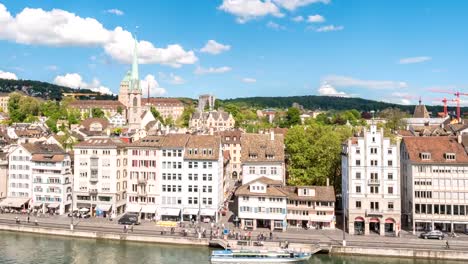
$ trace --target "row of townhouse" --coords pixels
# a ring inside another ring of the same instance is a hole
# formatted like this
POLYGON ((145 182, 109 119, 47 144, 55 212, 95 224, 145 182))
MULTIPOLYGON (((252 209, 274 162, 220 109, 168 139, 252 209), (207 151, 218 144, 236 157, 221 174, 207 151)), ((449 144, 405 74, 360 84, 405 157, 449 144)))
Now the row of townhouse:
POLYGON ((75 176, 74 187, 75 197, 74 201, 77 208, 88 208, 100 215, 119 214, 125 212, 139 212, 143 218, 163 220, 188 220, 209 219, 214 221, 218 219, 220 209, 224 206, 223 187, 223 159, 220 138, 216 136, 202 135, 173 134, 164 136, 149 136, 131 144, 127 144, 117 139, 90 139, 75 146, 75 176))
POLYGON ((268 134, 242 134, 242 185, 236 191, 238 214, 241 227, 249 229, 266 228, 273 230, 285 230, 289 227, 308 228, 318 228, 333 229, 335 225, 335 216, 334 212, 335 198, 333 186, 286 186, 285 177, 284 135, 268 134))
POLYGON ((462 141, 468 141, 467 136, 407 137, 398 137, 393 140, 384 136, 383 130, 378 130, 376 125, 372 124, 369 130, 364 130, 360 136, 350 138, 343 144, 342 155, 342 185, 343 203, 346 220, 346 228, 350 234, 362 234, 366 235, 373 232, 383 235, 398 235, 401 229, 407 229, 413 232, 425 230, 441 230, 449 232, 468 230, 468 165, 467 144, 462 141))
POLYGON ((48 212, 62 214, 70 210, 72 202, 72 163, 70 155, 58 146, 53 144, 37 143, 36 144, 26 143, 14 147, 8 156, 8 180, 7 197, 0 202, 0 207, 7 207, 24 210, 36 210, 44 213, 48 212))

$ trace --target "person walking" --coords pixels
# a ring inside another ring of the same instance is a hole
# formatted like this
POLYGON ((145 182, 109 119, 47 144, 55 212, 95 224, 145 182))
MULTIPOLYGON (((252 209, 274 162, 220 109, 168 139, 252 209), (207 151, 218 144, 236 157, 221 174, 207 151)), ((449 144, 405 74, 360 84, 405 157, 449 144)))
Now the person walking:
POLYGON ((134 224, 133 223, 130 227, 130 231, 133 233, 134 224))
POLYGON ((123 230, 124 233, 126 233, 127 229, 127 225, 124 225, 123 230))
POLYGON ((271 230, 269 235, 270 239, 271 241, 273 237, 273 234, 271 230))
POLYGON ((28 213, 27 219, 27 223, 30 223, 30 217, 28 213))
POLYGON ((450 247, 448 239, 446 241, 446 247, 444 248, 449 249, 450 249, 450 247))

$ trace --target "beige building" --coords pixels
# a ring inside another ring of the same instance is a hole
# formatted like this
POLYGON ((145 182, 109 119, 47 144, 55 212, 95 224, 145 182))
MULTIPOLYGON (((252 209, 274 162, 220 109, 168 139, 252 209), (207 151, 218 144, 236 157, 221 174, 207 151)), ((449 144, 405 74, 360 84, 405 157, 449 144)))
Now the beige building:
POLYGON ((0 106, 1 110, 5 113, 8 113, 8 103, 10 96, 9 98, 9 93, 0 93, 0 106))
POLYGON ((111 117, 115 115, 120 112, 126 117, 126 107, 122 103, 118 101, 108 100, 77 100, 70 103, 69 106, 70 108, 79 110, 83 118, 87 114, 90 118, 92 109, 96 108, 101 109, 105 113, 106 117, 111 117))
POLYGON ((191 130, 204 132, 213 131, 223 131, 233 129, 235 125, 235 121, 233 117, 230 113, 220 110, 216 111, 204 112, 195 112, 190 119, 189 126, 191 130))
POLYGON ((461 137, 405 137, 402 142, 401 153, 402 199, 402 223, 414 232, 426 230, 441 230, 447 232, 465 232, 468 227, 468 157, 461 137))
POLYGON ((8 181, 8 160, 7 153, 3 152, 0 152, 0 199, 7 197, 8 181))
POLYGON ((229 153, 230 160, 226 169, 226 177, 230 178, 234 180, 240 179, 242 170, 241 155, 241 142, 242 132, 238 130, 232 131, 226 131, 220 132, 222 147, 224 151, 228 151, 229 153))
POLYGON ((171 117, 175 121, 181 117, 184 110, 184 105, 180 100, 173 98, 142 98, 142 106, 147 112, 153 107, 159 112, 164 119, 171 117))

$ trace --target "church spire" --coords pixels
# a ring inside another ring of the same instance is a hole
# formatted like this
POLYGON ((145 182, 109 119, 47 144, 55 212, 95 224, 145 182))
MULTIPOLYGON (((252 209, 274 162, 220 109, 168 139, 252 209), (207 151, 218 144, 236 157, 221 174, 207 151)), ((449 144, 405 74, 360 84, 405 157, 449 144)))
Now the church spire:
POLYGON ((131 75, 132 79, 135 80, 139 80, 138 67, 138 58, 137 45, 138 43, 136 35, 135 34, 134 43, 133 60, 131 75))

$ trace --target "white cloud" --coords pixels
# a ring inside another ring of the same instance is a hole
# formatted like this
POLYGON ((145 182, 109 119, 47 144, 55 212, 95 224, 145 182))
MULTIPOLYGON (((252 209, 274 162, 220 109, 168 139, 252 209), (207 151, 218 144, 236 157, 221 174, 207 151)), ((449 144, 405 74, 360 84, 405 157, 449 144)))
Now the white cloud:
MULTIPOLYGON (((0 3, 0 39, 10 40, 19 43, 31 45, 64 46, 103 47, 106 54, 121 62, 127 63, 131 63, 134 41, 131 33, 118 26, 114 30, 107 29, 96 19, 87 17, 83 18, 64 10, 59 9, 55 9, 48 11, 38 8, 25 8, 14 17, 8 11, 4 5, 0 3)), ((179 67, 184 64, 193 64, 198 60, 193 51, 186 51, 178 44, 172 44, 162 48, 155 47, 151 42, 142 40, 138 42, 139 55, 139 62, 145 64, 151 64, 156 63, 175 67, 179 67)))
POLYGON ((319 95, 327 96, 344 97, 349 97, 349 95, 344 92, 340 92, 336 90, 333 86, 326 82, 322 82, 322 83, 318 89, 317 91, 319 95))
POLYGON ((404 99, 404 98, 400 100, 401 104, 406 105, 410 105, 411 103, 412 102, 408 99, 404 99))
POLYGON ((315 3, 322 3, 326 4, 330 3, 330 0, 273 0, 276 4, 288 10, 292 11, 300 7, 315 3))
POLYGON ((328 26, 323 26, 318 28, 318 29, 315 30, 318 32, 325 32, 336 31, 340 31, 344 29, 344 26, 326 25, 328 26))
POLYGON ((253 78, 251 78, 245 77, 247 78, 243 78, 242 81, 242 82, 247 83, 255 83, 257 80, 253 78))
POLYGON ((215 68, 213 67, 205 68, 198 66, 195 71, 194 73, 200 75, 205 74, 209 74, 224 73, 228 72, 232 70, 231 68, 226 66, 215 68))
POLYGON ((5 72, 0 70, 0 79, 7 79, 16 80, 18 79, 17 75, 11 72, 5 72))
POLYGON ((428 61, 432 59, 431 57, 425 56, 421 56, 419 57, 413 57, 403 58, 399 60, 399 64, 409 64, 420 63, 428 61))
POLYGON ((307 21, 307 22, 312 23, 320 23, 325 22, 325 18, 323 16, 316 14, 317 15, 312 15, 308 16, 307 21))
POLYGON ((149 86, 150 92, 150 96, 154 97, 161 96, 165 94, 166 94, 166 90, 164 88, 160 87, 158 82, 156 80, 154 75, 150 74, 149 74, 142 80, 141 81, 141 86, 142 90, 146 92, 149 86))
POLYGON ((209 40, 206 44, 200 51, 206 53, 212 54, 214 55, 222 53, 222 52, 230 50, 231 46, 230 45, 226 45, 219 43, 214 40, 209 40))
POLYGON ((302 16, 297 16, 291 19, 295 22, 300 22, 304 21, 304 17, 302 16))
POLYGON ((271 21, 270 21, 265 25, 269 28, 277 30, 285 30, 286 28, 287 27, 283 26, 271 21))
POLYGON ((323 78, 322 79, 331 85, 337 87, 352 87, 372 89, 387 89, 400 88, 404 88, 408 87, 406 82, 391 81, 385 80, 381 81, 377 80, 362 80, 351 77, 345 76, 334 75, 330 75, 323 78))
POLYGON ((83 79, 80 74, 76 73, 68 73, 64 75, 59 75, 55 77, 54 82, 55 84, 68 87, 75 89, 81 88, 82 89, 89 89, 93 91, 102 93, 103 94, 109 94, 113 95, 114 94, 108 87, 101 85, 100 81, 96 78, 93 79, 91 83, 87 83, 83 81, 83 79))
POLYGON ((185 80, 181 77, 177 75, 173 74, 175 73, 171 73, 168 75, 164 73, 160 72, 159 73, 159 79, 160 79, 171 84, 177 85, 184 84, 185 82, 185 80))
POLYGON ((116 9, 109 9, 104 12, 112 14, 119 16, 124 15, 124 12, 122 10, 116 9))
POLYGON ((250 20, 260 17, 271 15, 278 17, 282 17, 284 16, 276 5, 269 0, 223 0, 223 3, 217 8, 238 17, 236 19, 238 23, 245 23, 250 20))

